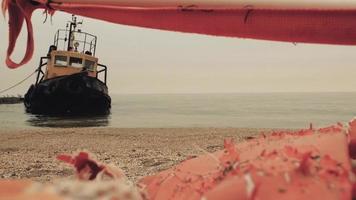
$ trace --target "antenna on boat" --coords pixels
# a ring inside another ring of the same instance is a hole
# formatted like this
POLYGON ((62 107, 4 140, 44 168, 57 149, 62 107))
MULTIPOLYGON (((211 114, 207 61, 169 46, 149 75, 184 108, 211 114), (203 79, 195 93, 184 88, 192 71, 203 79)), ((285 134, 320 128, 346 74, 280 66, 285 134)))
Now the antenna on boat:
POLYGON ((78 25, 83 23, 83 21, 81 22, 77 22, 77 17, 74 15, 72 15, 72 20, 69 24, 69 33, 68 42, 67 51, 71 51, 69 50, 73 49, 74 33, 75 32, 78 25))

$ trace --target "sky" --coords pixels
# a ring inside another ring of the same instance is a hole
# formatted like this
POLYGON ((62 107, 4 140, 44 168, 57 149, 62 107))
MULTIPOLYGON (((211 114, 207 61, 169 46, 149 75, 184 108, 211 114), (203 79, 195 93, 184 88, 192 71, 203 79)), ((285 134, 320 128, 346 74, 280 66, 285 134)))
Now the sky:
MULTIPOLYGON (((81 17, 77 17, 85 22, 81 29, 98 36, 97 55, 99 62, 108 66, 108 85, 110 94, 145 93, 255 93, 278 92, 356 92, 356 46, 321 45, 311 44, 297 44, 246 39, 220 37, 155 30, 135 27, 125 26, 81 17)), ((32 60, 24 66, 17 69, 8 69, 5 64, 5 54, 8 42, 8 29, 7 20, 0 16, 0 90, 7 88, 20 81, 35 70, 38 65, 40 57, 46 55, 48 48, 53 42, 54 33, 60 28, 64 28, 67 21, 71 19, 71 14, 58 12, 53 16, 52 21, 43 22, 45 18, 41 11, 36 11, 32 19, 35 33, 35 52, 32 60)), ((17 61, 21 58, 25 51, 26 34, 23 30, 13 57, 17 61)), ((8 92, 9 95, 24 94, 28 88, 35 80, 35 76, 18 87, 8 92)))

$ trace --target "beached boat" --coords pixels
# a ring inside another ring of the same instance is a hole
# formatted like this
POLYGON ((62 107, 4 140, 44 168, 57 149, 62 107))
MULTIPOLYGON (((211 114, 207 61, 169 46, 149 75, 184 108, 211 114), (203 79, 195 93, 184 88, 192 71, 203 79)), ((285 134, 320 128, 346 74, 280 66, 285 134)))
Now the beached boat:
POLYGON ((27 112, 35 114, 104 114, 110 113, 111 101, 106 83, 107 75, 107 66, 98 63, 98 58, 95 56, 97 37, 91 34, 82 31, 76 27, 82 22, 77 22, 77 18, 73 16, 72 21, 68 24, 66 29, 61 29, 56 32, 54 39, 54 44, 49 47, 48 56, 41 57, 37 75, 36 83, 31 85, 25 96, 24 102, 27 112), (103 81, 98 78, 103 74, 103 81))

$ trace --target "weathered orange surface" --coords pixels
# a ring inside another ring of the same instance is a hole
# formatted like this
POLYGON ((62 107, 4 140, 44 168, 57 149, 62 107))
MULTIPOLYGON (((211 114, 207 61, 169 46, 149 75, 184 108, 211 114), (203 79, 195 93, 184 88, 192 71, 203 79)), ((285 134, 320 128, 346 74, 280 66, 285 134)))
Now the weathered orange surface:
POLYGON ((24 192, 26 188, 32 184, 33 183, 29 180, 0 180, 0 186, 1 184, 0 190, 0 194, 6 196, 6 195, 10 195, 24 192))
POLYGON ((173 168, 153 176, 142 179, 140 183, 145 186, 150 199, 162 200, 167 199, 200 199, 202 195, 207 199, 315 199, 351 199, 352 185, 349 179, 349 175, 351 168, 348 153, 347 137, 343 132, 342 127, 335 126, 318 130, 308 130, 292 133, 274 133, 269 136, 265 136, 238 144, 234 146, 229 142, 225 142, 225 150, 186 161, 173 168))
POLYGON ((34 183, 29 180, 0 180, 0 199, 3 200, 64 200, 58 196, 52 194, 42 193, 37 193, 29 194, 27 191, 34 183))
MULTIPOLYGON (((356 125, 355 120, 349 123, 349 127, 344 127, 340 124, 320 129, 309 129, 293 132, 274 132, 270 134, 263 134, 258 137, 236 144, 231 140, 224 140, 224 150, 188 159, 176 166, 152 176, 144 177, 137 183, 137 187, 141 188, 141 199, 156 200, 204 200, 255 200, 260 199, 267 200, 284 199, 289 200, 312 199, 341 200, 352 200, 354 190, 354 176, 349 157, 349 141, 353 141, 356 125)), ((87 152, 81 152, 75 155, 58 155, 59 159, 71 165, 75 168, 78 180, 87 181, 95 180, 98 184, 103 183, 102 176, 107 175, 110 179, 121 180, 125 178, 121 171, 96 161, 87 152)), ((12 181, 2 180, 0 184, 0 197, 6 197, 6 199, 54 199, 59 198, 60 194, 55 195, 42 192, 34 193, 29 193, 25 189, 31 188, 31 181, 12 181)))

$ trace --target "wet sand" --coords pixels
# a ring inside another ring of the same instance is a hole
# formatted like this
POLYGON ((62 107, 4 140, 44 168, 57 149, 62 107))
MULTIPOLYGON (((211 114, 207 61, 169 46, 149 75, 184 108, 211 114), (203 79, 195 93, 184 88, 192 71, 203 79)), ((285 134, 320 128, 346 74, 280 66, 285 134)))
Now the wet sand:
POLYGON ((0 178, 14 179, 25 178, 41 182, 45 182, 73 175, 72 170, 55 159, 56 155, 63 153, 69 153, 81 150, 87 150, 95 154, 98 159, 105 163, 112 163, 122 168, 130 179, 134 181, 141 177, 166 169, 180 162, 188 157, 218 150, 222 148, 224 138, 234 138, 237 142, 247 137, 256 135, 263 131, 269 131, 265 129, 220 128, 118 128, 65 128, 59 129, 46 128, 34 130, 0 130, 0 178))

